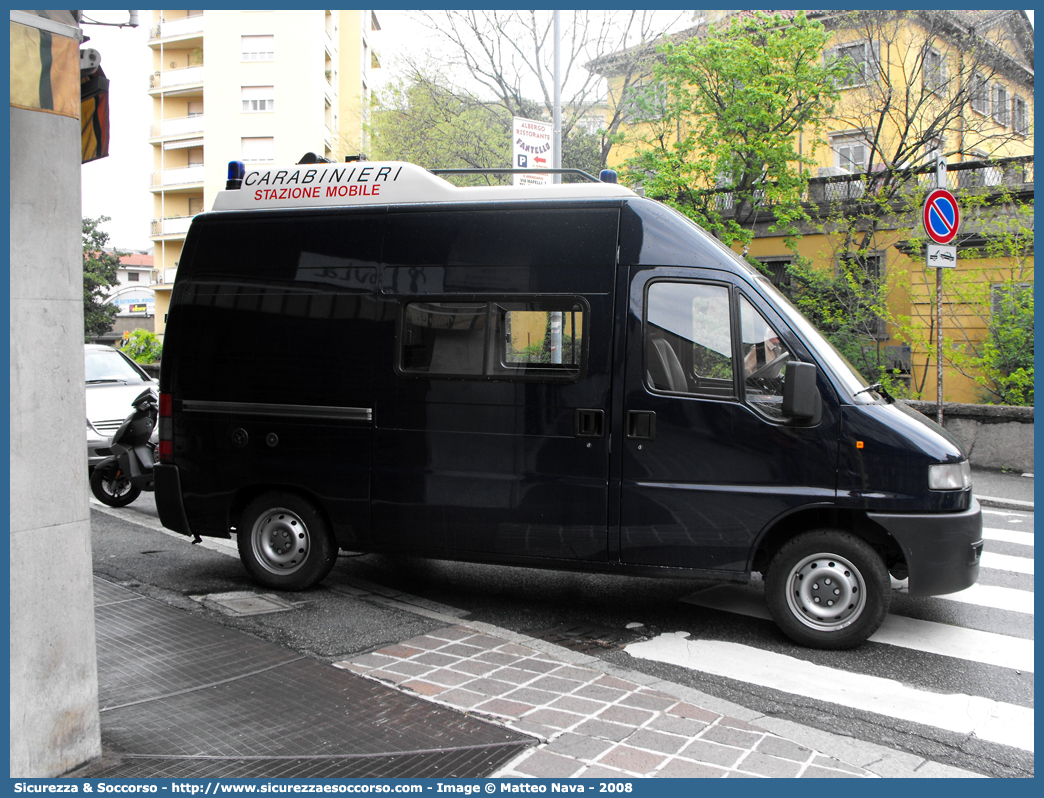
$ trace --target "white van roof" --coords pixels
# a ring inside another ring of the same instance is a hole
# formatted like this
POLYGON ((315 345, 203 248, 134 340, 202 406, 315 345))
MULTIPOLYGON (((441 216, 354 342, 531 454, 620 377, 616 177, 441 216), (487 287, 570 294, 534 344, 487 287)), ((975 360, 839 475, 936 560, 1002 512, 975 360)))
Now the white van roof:
POLYGON ((533 200, 538 199, 571 199, 635 197, 634 191, 616 184, 598 182, 536 186, 458 187, 414 164, 393 161, 379 162, 362 161, 347 163, 319 163, 251 168, 245 171, 241 188, 219 191, 212 210, 246 210, 251 209, 378 205, 413 203, 533 200))

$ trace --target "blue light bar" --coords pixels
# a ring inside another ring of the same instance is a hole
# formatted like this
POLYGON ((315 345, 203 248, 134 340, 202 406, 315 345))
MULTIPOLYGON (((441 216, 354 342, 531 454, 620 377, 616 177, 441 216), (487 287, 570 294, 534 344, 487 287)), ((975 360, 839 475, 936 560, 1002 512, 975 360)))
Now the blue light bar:
POLYGON ((245 175, 245 164, 241 161, 232 160, 228 164, 228 168, 226 186, 226 190, 237 190, 241 188, 242 182, 245 175))

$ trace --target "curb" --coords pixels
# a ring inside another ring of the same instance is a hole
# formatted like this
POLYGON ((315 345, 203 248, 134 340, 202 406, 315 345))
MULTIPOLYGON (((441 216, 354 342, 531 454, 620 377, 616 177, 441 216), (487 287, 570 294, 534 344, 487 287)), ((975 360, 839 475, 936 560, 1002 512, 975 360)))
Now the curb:
POLYGON ((1002 509, 1019 510, 1032 513, 1034 510, 1034 502, 1011 499, 993 497, 977 495, 975 497, 982 506, 994 507, 1002 509))

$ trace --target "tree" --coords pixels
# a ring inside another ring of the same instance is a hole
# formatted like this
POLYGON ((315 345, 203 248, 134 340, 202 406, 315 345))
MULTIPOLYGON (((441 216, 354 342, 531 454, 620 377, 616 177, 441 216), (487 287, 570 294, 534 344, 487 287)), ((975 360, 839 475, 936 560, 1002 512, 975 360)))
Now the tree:
POLYGON ((149 330, 139 328, 131 331, 121 344, 120 349, 134 361, 141 364, 151 364, 160 360, 162 353, 162 345, 155 333, 149 330))
MULTIPOLYGON (((407 75, 377 94, 369 128, 372 157, 381 160, 404 160, 429 168, 477 168, 502 167, 510 163, 511 120, 499 105, 479 101, 471 95, 454 89, 444 74, 412 67, 407 75)), ((484 178, 468 178, 466 182, 491 182, 484 178)))
POLYGON ((800 14, 789 23, 779 16, 732 17, 727 26, 713 27, 701 35, 663 45, 653 71, 654 80, 645 92, 633 94, 630 105, 636 122, 631 139, 637 153, 626 162, 625 177, 697 221, 727 244, 751 242, 757 220, 768 221, 771 229, 796 234, 798 221, 808 218, 801 204, 815 150, 798 151, 799 132, 813 147, 839 93, 837 85, 846 71, 841 64, 823 64, 822 53, 828 36, 824 27, 800 14))
MULTIPOLYGON (((470 93, 452 86, 448 78, 442 71, 432 67, 422 69, 412 66, 405 76, 375 95, 375 103, 368 129, 373 157, 380 160, 404 160, 429 168, 506 168, 511 162, 512 116, 500 103, 480 100, 470 93)), ((576 128, 563 139, 563 167, 580 169, 595 174, 599 168, 598 138, 576 128)), ((457 176, 455 181, 462 184, 493 183, 500 182, 496 176, 457 176)), ((539 113, 534 104, 524 100, 521 107, 531 116, 539 113)))
MULTIPOLYGON (((554 49, 552 12, 524 11, 419 11, 420 17, 450 44, 450 64, 458 65, 511 116, 552 119, 554 102, 554 49)), ((573 141, 589 149, 594 142, 574 139, 577 122, 593 112, 601 114, 600 104, 606 99, 601 76, 586 67, 611 52, 614 74, 620 75, 625 93, 640 80, 651 44, 682 16, 677 14, 661 25, 662 16, 650 11, 580 11, 562 12, 561 57, 563 167, 573 141)), ((604 125, 597 135, 597 160, 592 167, 577 166, 595 174, 606 165, 609 151, 626 116, 626 107, 614 102, 604 125)))
MULTIPOLYGON (((800 262, 792 269, 797 294, 804 293, 806 313, 816 304, 835 309, 839 322, 832 339, 870 380, 888 379, 889 363, 882 355, 883 327, 885 321, 924 358, 920 380, 912 377, 912 393, 919 394, 929 369, 933 369, 935 318, 901 318, 888 312, 888 293, 934 294, 934 286, 925 286, 929 274, 885 274, 881 256, 902 237, 897 231, 919 230, 921 209, 928 191, 936 186, 931 168, 937 158, 984 158, 1001 152, 1028 132, 1028 120, 1006 119, 1011 124, 997 124, 997 112, 988 112, 995 77, 1027 85, 1032 95, 1032 71, 1004 48, 1011 31, 1004 27, 1005 16, 1019 12, 974 12, 869 10, 828 12, 822 17, 828 28, 845 32, 844 43, 826 53, 826 62, 846 67, 842 97, 830 122, 832 129, 851 131, 844 149, 848 170, 859 177, 836 183, 818 207, 817 230, 830 236, 838 275, 814 275, 800 262)), ((954 329, 959 345, 950 364, 971 376, 975 333, 963 329, 959 318, 954 329)), ((965 314, 979 319, 981 328, 991 328, 987 280, 979 286, 978 306, 965 305, 965 314)), ((986 191, 976 199, 963 192, 961 199, 992 214, 1007 202, 986 191)), ((997 106, 1005 117, 1011 113, 1007 97, 997 106)), ((961 289, 966 301, 974 292, 967 286, 961 289)), ((967 282, 966 277, 947 276, 948 281, 967 282)), ((1003 242, 1007 234, 994 230, 1003 242)))
POLYGON ((109 239, 108 234, 101 229, 101 225, 108 221, 111 217, 101 216, 97 218, 84 217, 82 221, 83 251, 84 315, 84 331, 85 341, 89 341, 92 337, 108 333, 112 328, 119 309, 108 301, 108 289, 118 285, 117 270, 119 263, 119 253, 109 254, 103 250, 109 239))

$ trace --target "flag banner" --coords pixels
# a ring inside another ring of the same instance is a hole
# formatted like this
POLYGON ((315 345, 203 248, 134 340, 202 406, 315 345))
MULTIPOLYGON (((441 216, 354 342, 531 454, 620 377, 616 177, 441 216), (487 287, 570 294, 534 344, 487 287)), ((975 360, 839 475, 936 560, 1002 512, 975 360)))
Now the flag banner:
POLYGON ((82 153, 81 164, 108 156, 109 138, 109 81, 102 70, 98 68, 94 74, 83 79, 81 86, 81 145, 82 153))
POLYGON ((74 39, 11 21, 10 26, 10 104, 14 107, 47 112, 76 118, 80 116, 79 86, 80 82, 79 59, 79 43, 74 39))

